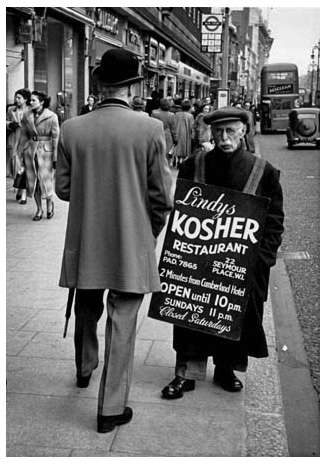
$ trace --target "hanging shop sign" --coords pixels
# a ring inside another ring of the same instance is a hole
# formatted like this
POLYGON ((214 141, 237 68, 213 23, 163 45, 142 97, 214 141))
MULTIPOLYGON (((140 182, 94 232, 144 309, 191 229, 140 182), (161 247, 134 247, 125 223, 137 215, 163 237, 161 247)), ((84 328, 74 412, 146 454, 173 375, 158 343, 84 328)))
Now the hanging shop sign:
POLYGON ((101 8, 95 8, 95 26, 98 31, 103 33, 103 35, 114 38, 117 41, 123 41, 123 25, 124 23, 122 19, 119 19, 119 17, 101 8))
POLYGON ((140 55, 143 55, 144 47, 142 38, 139 32, 135 29, 130 27, 127 32, 126 40, 126 44, 129 49, 140 55))
POLYGON ((161 281, 161 291, 153 294, 149 309, 149 317, 232 340, 239 340, 245 311, 251 286, 252 276, 269 203, 269 199, 251 195, 225 188, 204 184, 178 178, 176 188, 174 209, 170 216, 159 265, 161 281))
POLYGON ((156 68, 158 67, 159 51, 159 46, 158 41, 151 37, 146 41, 145 46, 145 64, 153 67, 156 68))

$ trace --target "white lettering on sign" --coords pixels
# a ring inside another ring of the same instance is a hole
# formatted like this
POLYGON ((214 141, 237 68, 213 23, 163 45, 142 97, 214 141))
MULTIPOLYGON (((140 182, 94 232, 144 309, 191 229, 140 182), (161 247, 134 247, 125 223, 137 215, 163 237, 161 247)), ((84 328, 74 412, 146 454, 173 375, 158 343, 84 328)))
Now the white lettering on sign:
POLYGON ((227 218, 207 219, 201 220, 196 217, 190 217, 185 214, 181 214, 179 210, 175 210, 171 230, 175 233, 182 237, 184 236, 190 240, 197 238, 206 241, 213 239, 226 238, 231 238, 249 240, 254 244, 258 241, 255 236, 255 234, 259 229, 259 223, 254 219, 242 217, 227 218))

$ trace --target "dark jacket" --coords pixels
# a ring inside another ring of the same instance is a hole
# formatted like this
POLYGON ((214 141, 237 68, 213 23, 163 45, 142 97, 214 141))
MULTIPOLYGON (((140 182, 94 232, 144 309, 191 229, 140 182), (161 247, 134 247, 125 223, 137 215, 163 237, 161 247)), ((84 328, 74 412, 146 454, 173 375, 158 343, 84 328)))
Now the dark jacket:
MULTIPOLYGON (((275 264, 278 247, 281 243, 284 216, 283 209, 283 198, 281 186, 279 182, 279 171, 266 161, 265 169, 255 194, 271 199, 262 238, 259 249, 259 254, 254 275, 253 287, 250 295, 244 319, 243 331, 239 342, 230 341, 217 337, 180 327, 174 326, 174 333, 173 346, 176 351, 180 351, 192 357, 199 355, 213 355, 215 359, 229 359, 235 369, 245 371, 247 364, 247 356, 260 357, 268 357, 268 352, 265 334, 262 324, 264 302, 267 298, 270 268, 275 264)), ((207 154, 205 160, 205 183, 242 191, 251 172, 256 156, 239 148, 232 156, 227 156, 216 148, 207 154)), ((194 179, 194 157, 191 157, 180 166, 179 178, 194 179)))
POLYGON ((90 109, 88 104, 86 104, 81 107, 80 115, 83 115, 88 113, 94 110, 95 108, 95 104, 92 109, 90 109))

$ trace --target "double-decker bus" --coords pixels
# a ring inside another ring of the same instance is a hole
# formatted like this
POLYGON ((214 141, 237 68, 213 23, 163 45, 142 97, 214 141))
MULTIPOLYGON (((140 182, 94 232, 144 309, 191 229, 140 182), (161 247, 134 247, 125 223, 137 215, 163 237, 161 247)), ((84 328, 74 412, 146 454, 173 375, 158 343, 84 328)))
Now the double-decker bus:
POLYGON ((261 72, 261 99, 260 103, 261 117, 261 132, 264 133, 270 131, 286 130, 288 123, 288 114, 291 109, 299 106, 299 86, 298 69, 296 65, 291 63, 277 63, 275 64, 268 64, 263 66, 261 72))

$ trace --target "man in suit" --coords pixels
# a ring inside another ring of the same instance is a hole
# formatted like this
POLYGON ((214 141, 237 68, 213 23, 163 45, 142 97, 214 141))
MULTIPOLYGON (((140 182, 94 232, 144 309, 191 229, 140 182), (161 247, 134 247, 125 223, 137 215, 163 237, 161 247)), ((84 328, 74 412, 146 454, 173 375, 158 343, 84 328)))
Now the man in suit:
MULTIPOLYGON (((268 162, 264 162, 262 174, 253 190, 253 194, 269 198, 270 202, 254 272, 252 287, 247 304, 240 341, 232 341, 182 327, 174 326, 173 346, 176 352, 175 378, 162 391, 162 396, 166 399, 174 399, 182 397, 184 392, 195 389, 195 380, 202 380, 205 376, 208 356, 212 356, 215 365, 214 382, 227 391, 236 392, 242 389, 242 383, 234 373, 234 370, 247 371, 248 356, 258 357, 268 357, 268 349, 264 329, 262 325, 264 303, 267 299, 270 268, 275 264, 278 248, 281 243, 284 216, 282 190, 279 181, 279 171, 268 162)), ((247 110, 231 107, 227 107, 212 112, 204 116, 204 122, 210 125, 215 144, 215 148, 201 157, 203 163, 201 171, 204 175, 201 182, 240 191, 244 189, 254 166, 257 157, 243 148, 242 141, 246 133, 248 121, 247 110)), ((195 156, 185 161, 180 168, 179 177, 191 180, 200 180, 196 168, 200 165, 195 156)))
POLYGON ((166 216, 172 207, 171 190, 171 175, 166 159, 165 137, 162 122, 144 117, 131 109, 129 105, 132 85, 141 79, 138 73, 139 64, 136 55, 124 49, 112 49, 103 54, 100 66, 95 69, 93 74, 103 98, 95 110, 85 115, 67 120, 61 127, 56 176, 56 192, 59 198, 70 202, 61 274, 59 286, 76 289, 75 308, 75 356, 78 388, 88 387, 92 372, 98 365, 97 323, 103 311, 103 292, 108 289, 104 364, 98 398, 98 432, 108 432, 132 419, 132 409, 126 405, 131 380, 137 316, 144 294, 160 290, 160 283, 155 253, 156 239, 164 225, 166 216))

